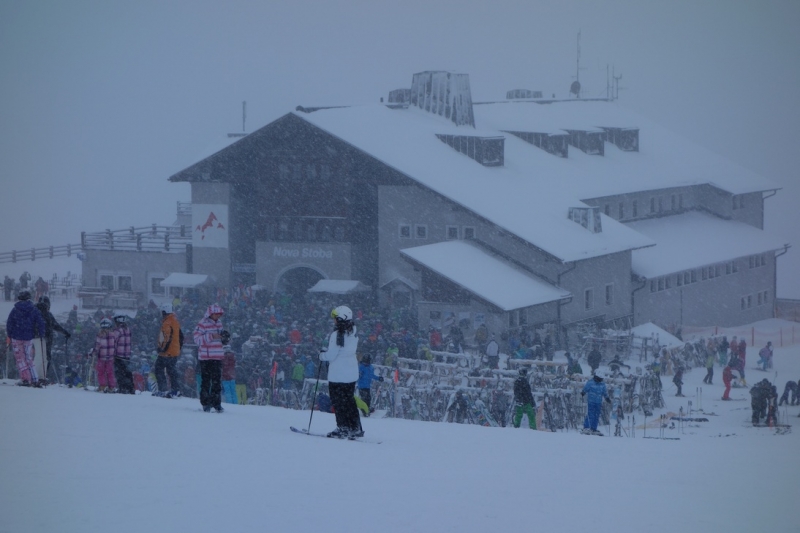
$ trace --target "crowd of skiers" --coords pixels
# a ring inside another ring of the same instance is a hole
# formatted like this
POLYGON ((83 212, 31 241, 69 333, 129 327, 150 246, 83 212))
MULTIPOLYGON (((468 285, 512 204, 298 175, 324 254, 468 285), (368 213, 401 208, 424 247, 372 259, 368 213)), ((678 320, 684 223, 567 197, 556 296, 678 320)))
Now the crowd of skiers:
MULTIPOLYGON (((347 319, 335 316, 336 333, 331 335, 327 321, 316 318, 321 302, 309 301, 296 302, 286 295, 271 295, 260 303, 241 294, 225 295, 229 311, 216 304, 204 309, 203 317, 196 320, 199 304, 190 300, 139 309, 135 318, 99 311, 80 322, 74 307, 63 328, 49 311, 49 300, 45 295, 35 307, 27 290, 18 292, 18 301, 9 317, 7 331, 23 384, 39 386, 46 382, 33 369, 30 341, 37 336, 45 337, 49 361, 55 331, 67 338, 76 333, 84 338, 93 333, 90 349, 77 351, 91 357, 99 391, 129 393, 143 389, 141 374, 153 370, 158 395, 173 397, 195 389, 205 411, 222 411, 221 397, 232 403, 243 400, 237 384, 235 352, 240 352, 245 341, 256 336, 270 346, 273 377, 280 373, 284 386, 301 387, 304 380, 316 375, 329 381, 330 400, 340 426, 335 436, 356 436, 361 430, 355 423, 359 406, 367 417, 370 411, 372 381, 384 379, 376 375, 371 362, 397 368, 398 358, 432 360, 434 350, 462 351, 468 343, 455 323, 444 338, 440 328, 431 328, 426 334, 416 330, 412 315, 353 312, 346 308, 347 319), (178 369, 184 338, 180 323, 196 323, 190 340, 195 344, 196 363, 184 363, 183 373, 178 369), (142 372, 131 372, 131 359, 135 349, 156 345, 155 357, 144 361, 142 372), (366 355, 341 368, 337 354, 356 350, 366 355), (221 316, 229 318, 233 334, 222 329, 221 316), (361 329, 356 337, 355 319, 361 329), (318 347, 327 345, 327 351, 319 352, 318 347)), ((728 399, 734 370, 744 384, 745 340, 719 338, 686 344, 681 358, 674 350, 663 349, 654 367, 659 374, 672 374, 678 396, 682 396, 683 358, 694 351, 696 360, 703 356, 707 373, 703 383, 713 384, 713 367, 724 363, 723 378, 726 388, 722 399, 728 399)), ((501 350, 512 358, 552 360, 553 347, 548 335, 543 340, 536 334, 504 335, 502 350, 497 338, 482 325, 476 331, 474 341, 486 368, 497 368, 501 350)), ((583 387, 590 407, 584 426, 588 433, 597 431, 596 411, 609 394, 601 377, 595 375, 602 357, 596 345, 586 357, 593 376, 583 387)), ((513 425, 518 427, 526 414, 530 427, 536 428, 535 403, 526 374, 519 376, 514 385, 513 425)), ((788 382, 780 403, 800 403, 800 385, 788 382)), ((768 369, 772 363, 772 347, 770 342, 759 352, 761 368, 768 369)), ((577 359, 567 353, 568 372, 583 374, 577 359)), ((617 358, 608 364, 613 374, 630 367, 617 358)), ((77 383, 78 378, 67 362, 67 384, 77 383)), ((754 400, 765 396, 757 391, 754 400)), ((457 410, 459 397, 452 404, 457 410)))

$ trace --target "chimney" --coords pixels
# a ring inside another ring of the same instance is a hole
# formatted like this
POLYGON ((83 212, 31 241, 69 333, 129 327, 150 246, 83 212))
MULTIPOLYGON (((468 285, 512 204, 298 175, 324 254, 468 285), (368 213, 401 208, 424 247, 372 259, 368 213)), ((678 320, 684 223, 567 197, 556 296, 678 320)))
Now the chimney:
POLYGON ((424 110, 443 117, 454 122, 457 126, 466 125, 475 127, 470 88, 468 75, 439 71, 426 71, 412 75, 411 104, 424 110))

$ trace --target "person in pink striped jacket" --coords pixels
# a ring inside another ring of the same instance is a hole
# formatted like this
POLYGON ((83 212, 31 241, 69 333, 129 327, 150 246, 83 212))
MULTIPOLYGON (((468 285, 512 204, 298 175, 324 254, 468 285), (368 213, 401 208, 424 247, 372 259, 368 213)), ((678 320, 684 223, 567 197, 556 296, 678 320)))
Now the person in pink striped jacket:
POLYGON ((96 391, 107 393, 114 392, 117 386, 114 370, 114 360, 116 351, 117 333, 113 328, 113 324, 111 320, 107 318, 103 318, 100 323, 100 329, 97 334, 95 346, 93 350, 96 357, 96 370, 98 387, 96 391))
POLYGON ((222 388, 221 384, 222 362, 224 358, 224 351, 223 346, 229 336, 224 329, 220 320, 224 313, 223 309, 218 304, 212 304, 208 308, 203 318, 197 325, 193 333, 193 339, 198 348, 198 355, 201 379, 200 388, 200 401, 204 412, 210 412, 213 407, 218 413, 224 412, 221 403, 221 394, 222 388))

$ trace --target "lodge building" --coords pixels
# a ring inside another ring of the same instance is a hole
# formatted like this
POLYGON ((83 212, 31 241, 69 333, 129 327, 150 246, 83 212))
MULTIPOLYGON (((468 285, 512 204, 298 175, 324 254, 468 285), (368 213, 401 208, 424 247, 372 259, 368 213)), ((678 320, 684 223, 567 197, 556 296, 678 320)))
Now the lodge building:
POLYGON ((144 239, 158 244, 142 248, 140 232, 132 228, 126 238, 139 240, 140 250, 111 249, 97 234, 85 236, 84 283, 119 292, 119 279, 143 299, 166 297, 171 274, 224 287, 256 284, 271 290, 303 294, 309 290, 352 291, 382 307, 415 308, 421 329, 459 323, 469 331, 485 322, 492 331, 551 325, 566 333, 579 331, 582 324, 631 326, 651 321, 666 328, 682 325, 737 325, 773 316, 777 260, 789 242, 764 230, 765 200, 778 191, 778 186, 624 109, 618 102, 602 100, 544 100, 537 91, 509 91, 510 99, 473 104, 467 74, 424 72, 413 75, 411 88, 391 91, 388 103, 334 108, 298 108, 170 177, 170 181, 191 183, 191 202, 172 228, 154 229, 144 239), (164 250, 162 231, 172 249, 164 250))

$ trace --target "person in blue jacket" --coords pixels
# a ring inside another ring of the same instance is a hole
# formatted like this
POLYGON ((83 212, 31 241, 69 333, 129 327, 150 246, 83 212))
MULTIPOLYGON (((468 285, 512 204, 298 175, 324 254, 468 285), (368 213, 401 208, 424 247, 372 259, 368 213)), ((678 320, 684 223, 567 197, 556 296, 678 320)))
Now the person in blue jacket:
POLYGON ((598 375, 594 375, 593 379, 586 382, 580 396, 587 396, 588 408, 587 416, 584 421, 584 427, 581 433, 602 436, 603 434, 597 430, 601 409, 603 399, 611 403, 605 383, 603 383, 603 378, 598 375))
POLYGON ((371 363, 371 359, 369 355, 365 355, 359 363, 359 376, 357 384, 360 398, 364 401, 368 408, 368 413, 364 416, 369 416, 369 412, 371 412, 371 383, 376 380, 380 382, 384 381, 383 376, 376 376, 374 372, 374 368, 371 363))

